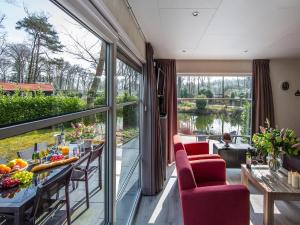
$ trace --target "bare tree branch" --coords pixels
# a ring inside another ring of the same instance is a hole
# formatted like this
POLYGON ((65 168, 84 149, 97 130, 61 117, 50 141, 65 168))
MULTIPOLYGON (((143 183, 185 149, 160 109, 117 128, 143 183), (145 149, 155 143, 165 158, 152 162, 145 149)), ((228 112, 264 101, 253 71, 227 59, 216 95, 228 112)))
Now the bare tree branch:
MULTIPOLYGON (((98 62, 96 58, 91 54, 90 49, 93 47, 87 47, 85 43, 82 44, 78 39, 72 36, 72 34, 68 33, 66 34, 74 43, 73 47, 75 48, 76 52, 73 51, 69 49, 65 50, 69 53, 75 56, 88 62, 93 63, 94 63, 96 66, 98 62)), ((93 46, 95 45, 94 43, 93 46)))

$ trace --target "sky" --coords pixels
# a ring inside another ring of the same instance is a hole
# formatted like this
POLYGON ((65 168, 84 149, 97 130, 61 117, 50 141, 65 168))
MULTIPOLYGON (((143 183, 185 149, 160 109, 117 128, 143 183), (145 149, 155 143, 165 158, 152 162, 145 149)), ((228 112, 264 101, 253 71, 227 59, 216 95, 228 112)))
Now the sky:
MULTIPOLYGON (((42 12, 49 16, 49 22, 53 25, 55 29, 58 33, 61 43, 69 49, 74 50, 72 46, 72 41, 67 34, 71 34, 79 40, 85 40, 81 43, 90 46, 97 43, 91 50, 94 55, 98 56, 101 48, 101 40, 82 26, 76 21, 58 7, 48 0, 0 0, 0 15, 5 14, 5 19, 3 24, 7 35, 6 38, 8 43, 24 43, 29 41, 29 37, 23 30, 15 30, 16 22, 24 18, 26 15, 24 8, 25 8, 31 13, 35 12, 40 13, 42 12)), ((76 64, 81 66, 85 68, 90 68, 90 64, 84 61, 79 59, 68 53, 65 52, 57 54, 56 57, 63 57, 67 61, 68 61, 72 64, 76 64)))

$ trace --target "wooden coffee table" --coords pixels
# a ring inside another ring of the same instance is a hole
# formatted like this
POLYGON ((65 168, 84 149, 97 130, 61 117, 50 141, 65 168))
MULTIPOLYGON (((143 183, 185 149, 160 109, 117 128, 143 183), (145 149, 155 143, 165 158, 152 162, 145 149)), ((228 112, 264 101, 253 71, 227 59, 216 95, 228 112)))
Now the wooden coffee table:
POLYGON ((281 172, 276 172, 270 171, 267 165, 252 166, 251 170, 248 169, 244 163, 241 167, 241 179, 243 184, 247 186, 249 181, 264 194, 263 207, 263 214, 264 212, 263 219, 264 225, 274 225, 274 200, 295 201, 300 201, 300 189, 292 188, 292 186, 288 184, 287 179, 287 175, 281 172))

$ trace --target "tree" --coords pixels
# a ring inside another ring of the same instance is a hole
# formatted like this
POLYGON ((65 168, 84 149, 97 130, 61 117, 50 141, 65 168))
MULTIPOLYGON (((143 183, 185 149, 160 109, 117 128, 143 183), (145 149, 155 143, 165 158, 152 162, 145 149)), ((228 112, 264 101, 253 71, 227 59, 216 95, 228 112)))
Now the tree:
POLYGON ((10 64, 10 61, 4 58, 2 59, 0 59, 0 79, 2 82, 6 82, 8 79, 8 74, 11 62, 10 64))
POLYGON ((1 16, 0 14, 0 58, 3 53, 4 53, 6 45, 6 34, 3 30, 2 32, 1 29, 5 28, 4 27, 3 22, 5 20, 5 16, 3 13, 1 16))
POLYGON ((8 57, 12 59, 12 69, 15 74, 13 77, 13 81, 20 83, 23 83, 25 79, 26 66, 28 63, 28 59, 30 55, 30 49, 24 44, 12 44, 8 45, 7 53, 8 57))
POLYGON ((35 83, 38 75, 38 69, 40 60, 40 56, 43 54, 48 57, 48 51, 51 51, 53 53, 61 52, 63 47, 64 46, 60 43, 58 35, 53 26, 53 25, 48 22, 48 17, 42 14, 32 14, 28 13, 27 17, 24 18, 16 23, 16 29, 20 30, 22 29, 26 32, 31 36, 31 51, 28 72, 27 82, 31 83, 35 83))
POLYGON ((88 91, 87 94, 87 107, 90 108, 94 106, 94 102, 100 85, 101 79, 102 74, 103 76, 105 62, 105 58, 106 46, 104 41, 97 40, 96 42, 92 44, 88 44, 81 40, 79 40, 70 33, 67 33, 68 37, 73 41, 73 48, 71 49, 67 49, 67 52, 75 56, 79 59, 81 59, 91 64, 91 68, 95 68, 95 73, 94 75, 88 91), (93 54, 92 51, 100 42, 101 46, 98 53, 98 56, 93 54))

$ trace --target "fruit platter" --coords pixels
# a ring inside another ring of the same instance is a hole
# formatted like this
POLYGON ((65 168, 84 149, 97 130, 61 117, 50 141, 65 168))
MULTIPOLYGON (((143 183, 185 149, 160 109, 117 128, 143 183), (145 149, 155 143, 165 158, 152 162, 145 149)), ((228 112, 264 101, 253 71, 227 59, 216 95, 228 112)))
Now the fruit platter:
POLYGON ((0 164, 0 177, 4 176, 8 176, 20 171, 26 170, 28 166, 28 164, 25 160, 21 159, 15 159, 10 161, 6 164, 0 164))
POLYGON ((33 177, 33 173, 25 170, 23 171, 17 171, 9 176, 3 176, 0 181, 0 189, 7 189, 14 188, 18 186, 21 187, 25 187, 29 186, 32 182, 33 177))

